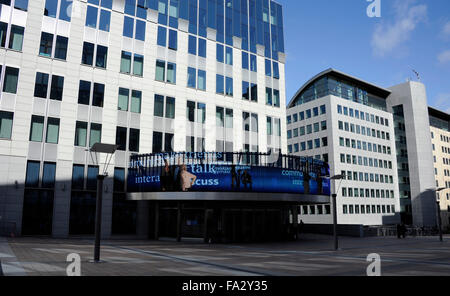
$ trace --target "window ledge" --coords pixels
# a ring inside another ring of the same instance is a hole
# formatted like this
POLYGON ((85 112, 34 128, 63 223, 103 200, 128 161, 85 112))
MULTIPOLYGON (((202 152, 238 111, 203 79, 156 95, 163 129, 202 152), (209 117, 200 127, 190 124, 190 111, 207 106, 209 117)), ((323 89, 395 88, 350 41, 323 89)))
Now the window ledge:
POLYGON ((55 61, 67 62, 67 60, 53 57, 49 56, 45 56, 45 55, 38 54, 38 58, 39 57, 45 58, 50 60, 55 61))
POLYGON ((16 52, 19 53, 23 53, 23 51, 21 50, 17 50, 5 47, 0 47, 0 48, 5 50, 6 51, 16 52))

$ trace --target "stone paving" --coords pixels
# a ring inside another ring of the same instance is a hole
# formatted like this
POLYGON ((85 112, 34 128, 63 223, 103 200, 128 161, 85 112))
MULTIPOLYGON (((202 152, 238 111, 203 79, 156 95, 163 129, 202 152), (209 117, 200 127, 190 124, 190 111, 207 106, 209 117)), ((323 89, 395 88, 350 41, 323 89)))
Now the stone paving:
POLYGON ((62 239, 21 237, 17 238, 0 238, 0 259, 4 275, 28 275, 47 276, 66 275, 66 269, 69 264, 66 260, 68 253, 78 253, 81 258, 81 274, 87 276, 103 275, 120 276, 286 276, 328 275, 333 276, 366 276, 367 254, 376 253, 381 256, 381 274, 387 276, 427 276, 450 275, 450 236, 446 236, 443 243, 439 242, 437 237, 409 237, 402 239, 381 237, 365 238, 340 238, 340 251, 332 250, 333 242, 332 237, 319 235, 304 235, 296 242, 245 244, 211 245, 188 241, 178 243, 170 241, 112 240, 102 241, 101 255, 102 263, 91 263, 93 256, 93 239, 62 239))

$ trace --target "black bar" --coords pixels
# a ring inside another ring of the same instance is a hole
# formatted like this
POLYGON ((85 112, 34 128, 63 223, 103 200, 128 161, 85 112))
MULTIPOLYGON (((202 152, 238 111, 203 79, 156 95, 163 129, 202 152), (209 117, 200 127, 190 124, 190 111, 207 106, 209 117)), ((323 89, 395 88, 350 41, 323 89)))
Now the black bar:
POLYGON ((100 260, 100 250, 101 230, 102 208, 102 197, 103 181, 105 177, 104 175, 98 175, 97 178, 97 189, 96 208, 96 212, 95 233, 95 237, 94 258, 94 262, 98 263, 100 260))
POLYGON ((334 250, 338 250, 338 244, 337 225, 337 207, 336 202, 337 194, 332 194, 333 213, 333 227, 334 245, 334 250))

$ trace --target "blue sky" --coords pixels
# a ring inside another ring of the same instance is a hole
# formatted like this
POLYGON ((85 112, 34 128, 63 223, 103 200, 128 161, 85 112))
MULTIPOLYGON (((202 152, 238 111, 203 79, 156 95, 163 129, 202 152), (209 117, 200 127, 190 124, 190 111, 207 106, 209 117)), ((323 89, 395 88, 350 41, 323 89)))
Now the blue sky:
POLYGON ((370 3, 365 0, 277 0, 284 8, 284 21, 285 43, 287 57, 286 72, 287 101, 289 102, 297 90, 309 79, 316 74, 331 67, 342 71, 386 88, 404 82, 409 78, 417 80, 412 68, 420 74, 421 81, 427 86, 428 105, 450 112, 450 0, 381 0, 381 18, 369 18, 365 12, 370 3))

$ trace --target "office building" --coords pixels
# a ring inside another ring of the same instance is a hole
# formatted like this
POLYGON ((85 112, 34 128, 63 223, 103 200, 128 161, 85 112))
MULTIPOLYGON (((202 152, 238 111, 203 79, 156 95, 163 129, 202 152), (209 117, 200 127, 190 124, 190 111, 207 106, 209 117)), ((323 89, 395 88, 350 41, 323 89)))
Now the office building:
MULTIPOLYGON (((338 222, 343 224, 386 225, 401 222, 420 227, 433 227, 437 226, 436 201, 436 184, 430 127, 440 126, 439 134, 444 133, 445 117, 442 112, 434 112, 429 114, 425 87, 422 83, 410 81, 388 88, 383 88, 364 81, 333 69, 329 69, 317 75, 301 87, 289 104, 287 112, 287 122, 288 152, 297 155, 308 156, 329 161, 332 175, 342 174, 346 176, 345 180, 332 182, 337 193, 338 222)), ((314 205, 309 207, 304 206, 301 213, 303 221, 313 223, 331 223, 331 216, 319 206, 314 205)))
MULTIPOLYGON (((399 221, 398 213, 400 209, 393 115, 387 109, 387 99, 391 91, 333 69, 329 69, 312 78, 300 88, 289 104, 287 112, 287 126, 288 152, 296 155, 313 157, 329 162, 331 176, 342 174, 346 179, 332 182, 332 192, 337 192, 338 224, 378 225, 395 223, 399 221)), ((328 205, 301 206, 300 217, 304 223, 320 224, 333 222, 328 205)))
POLYGON ((445 230, 450 226, 450 116, 448 113, 429 107, 429 112, 432 144, 434 168, 436 183, 436 188, 443 189, 437 193, 437 200, 439 201, 442 225, 445 230))
POLYGON ((180 151, 255 152, 286 151, 285 98, 285 63, 282 6, 275 2, 263 0, 4 0, 0 2, 0 88, 0 223, 5 233, 61 236, 93 234, 94 230, 96 176, 100 171, 88 150, 96 142, 116 144, 119 148, 114 155, 104 184, 102 234, 106 238, 114 234, 136 234, 146 237, 148 228, 140 223, 149 207, 145 201, 128 201, 126 193, 126 179, 130 154, 180 151))

